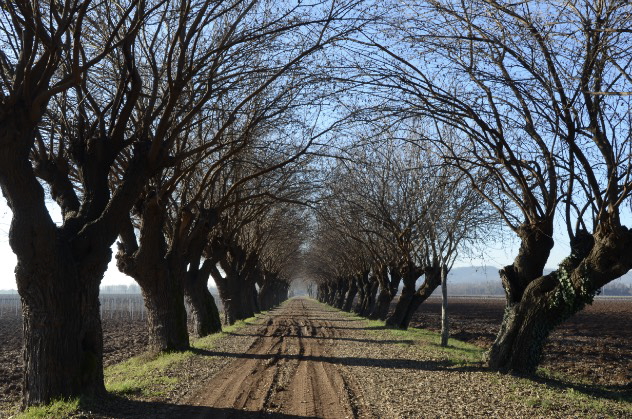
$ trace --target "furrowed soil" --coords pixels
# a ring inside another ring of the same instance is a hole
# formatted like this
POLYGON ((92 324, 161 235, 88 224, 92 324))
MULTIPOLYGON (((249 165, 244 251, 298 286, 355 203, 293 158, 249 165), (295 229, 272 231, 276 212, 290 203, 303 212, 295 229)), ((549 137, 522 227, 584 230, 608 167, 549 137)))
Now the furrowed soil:
MULTIPOLYGON (((78 417, 107 418, 180 418, 287 418, 310 417, 316 418, 485 417, 632 417, 629 384, 609 385, 607 389, 575 384, 561 380, 526 379, 487 371, 477 361, 480 350, 473 346, 461 345, 444 350, 425 331, 404 332, 387 330, 375 322, 371 323, 308 299, 295 298, 234 332, 223 335, 208 349, 197 349, 187 361, 162 373, 179 384, 175 388, 151 394, 120 394, 93 401, 79 413, 78 417)), ((142 346, 144 337, 122 332, 120 327, 111 330, 105 321, 106 363, 125 358, 138 339, 142 346), (122 334, 116 340, 123 344, 112 348, 106 337, 113 332, 122 334)), ((456 333, 462 333, 459 317, 455 315, 456 333)), ((428 318, 420 317, 417 321, 429 323, 428 318)), ((3 357, 3 368, 9 360, 3 357)))
MULTIPOLYGON (((545 346, 541 367, 553 372, 576 378, 580 381, 606 386, 626 388, 632 392, 632 320, 632 298, 618 298, 599 298, 562 324, 553 331, 545 346)), ((450 330, 451 337, 487 349, 492 345, 501 324, 505 303, 505 298, 456 297, 449 300, 450 330)), ((422 304, 411 321, 411 326, 440 332, 441 299, 432 297, 422 304)))
POLYGON ((255 334, 256 340, 244 354, 233 354, 238 358, 222 370, 188 400, 187 404, 233 410, 304 417, 335 418, 374 416, 363 400, 361 389, 352 375, 339 366, 341 359, 337 358, 339 342, 345 342, 344 331, 337 326, 341 320, 339 313, 326 310, 311 300, 296 299, 291 301, 271 316, 255 334))

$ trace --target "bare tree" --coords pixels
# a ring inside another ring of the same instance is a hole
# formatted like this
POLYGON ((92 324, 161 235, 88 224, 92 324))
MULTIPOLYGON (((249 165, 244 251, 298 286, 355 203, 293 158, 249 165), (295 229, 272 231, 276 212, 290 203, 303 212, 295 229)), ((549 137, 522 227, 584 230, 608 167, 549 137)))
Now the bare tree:
POLYGON ((579 0, 562 4, 540 1, 509 3, 492 1, 431 1, 399 10, 391 22, 394 38, 387 39, 376 33, 367 33, 360 43, 378 50, 373 72, 362 75, 363 83, 381 93, 389 118, 426 120, 422 138, 438 144, 442 154, 471 179, 471 185, 486 198, 522 242, 515 261, 500 272, 507 295, 507 308, 501 330, 487 357, 490 367, 532 373, 540 360, 543 343, 555 326, 590 302, 599 288, 629 270, 628 229, 620 223, 621 206, 629 200, 629 165, 630 53, 630 4, 619 1, 590 2, 579 0), (542 276, 553 243, 553 228, 556 215, 565 219, 572 253, 553 274, 542 276), (397 94, 399 103, 389 102, 385 96, 397 94))
POLYGON ((16 277, 23 302, 25 322, 25 406, 82 393, 103 393, 102 340, 98 306, 98 286, 111 256, 110 246, 124 227, 129 252, 135 252, 127 215, 140 196, 145 204, 137 208, 162 210, 160 203, 168 201, 157 192, 172 190, 174 177, 165 181, 195 154, 212 146, 213 141, 197 144, 184 134, 204 120, 204 109, 221 106, 220 96, 229 91, 241 101, 225 110, 213 139, 223 138, 221 134, 239 115, 239 111, 305 57, 317 52, 335 38, 354 28, 355 2, 309 5, 235 0, 231 2, 158 0, 121 2, 115 8, 102 1, 25 2, 1 2, 0 21, 2 100, 2 159, 0 163, 0 184, 13 213, 11 245, 18 258, 16 277), (43 182, 62 210, 64 222, 59 228, 52 221, 44 202, 43 182), (270 48, 286 46, 273 56, 253 53, 253 47, 271 39, 280 40, 270 48), (253 64, 244 75, 244 66, 232 66, 240 60, 253 64), (242 75, 258 83, 241 84, 242 75))
POLYGON ((104 392, 102 365, 102 338, 98 298, 99 284, 111 256, 110 247, 118 233, 119 219, 129 210, 147 175, 160 161, 149 156, 127 130, 131 109, 139 98, 140 83, 129 49, 134 42, 150 8, 145 2, 122 2, 118 8, 111 9, 105 4, 86 1, 38 2, 3 2, 0 9, 0 74, 1 92, 0 185, 13 214, 9 240, 17 256, 16 279, 22 300, 24 323, 24 366, 23 406, 45 403, 54 398, 69 397, 80 393, 97 394, 104 392), (73 107, 84 99, 84 88, 111 56, 118 56, 125 64, 113 86, 117 92, 117 106, 99 115, 87 115, 73 107), (115 161, 124 150, 134 163, 121 169, 126 181, 110 189, 108 178, 115 161), (61 207, 64 220, 60 227, 54 223, 45 204, 46 195, 43 183, 48 184, 48 191, 61 207), (57 103, 68 104, 59 108, 57 103))

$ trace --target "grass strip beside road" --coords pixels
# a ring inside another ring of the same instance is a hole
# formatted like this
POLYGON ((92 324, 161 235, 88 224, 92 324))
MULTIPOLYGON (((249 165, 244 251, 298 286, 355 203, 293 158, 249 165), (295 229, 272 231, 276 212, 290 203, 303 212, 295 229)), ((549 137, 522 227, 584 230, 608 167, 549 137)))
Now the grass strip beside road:
POLYGON ((224 326, 222 332, 207 336, 193 341, 191 346, 192 350, 181 352, 173 352, 154 355, 150 354, 142 354, 119 364, 114 365, 105 369, 104 373, 106 389, 110 393, 123 396, 136 395, 146 398, 160 397, 174 390, 181 383, 177 376, 172 376, 168 371, 176 369, 185 362, 198 355, 195 350, 212 350, 217 340, 261 319, 267 314, 263 312, 254 317, 239 321, 230 326, 224 326))
POLYGON ((28 419, 51 418, 67 418, 80 409, 80 400, 78 399, 64 400, 57 400, 47 405, 31 407, 13 417, 17 419, 28 419))

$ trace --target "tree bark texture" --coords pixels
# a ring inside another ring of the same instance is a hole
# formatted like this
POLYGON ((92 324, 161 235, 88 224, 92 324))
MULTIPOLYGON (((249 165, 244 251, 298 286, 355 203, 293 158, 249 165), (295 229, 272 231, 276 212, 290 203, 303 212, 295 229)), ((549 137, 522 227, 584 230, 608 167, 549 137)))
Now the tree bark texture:
POLYGON ((401 269, 402 277, 404 284, 402 291, 394 311, 386 320, 386 325, 389 327, 401 328, 406 329, 412 315, 421 302, 422 301, 417 302, 416 292, 415 287, 417 279, 423 274, 423 270, 409 263, 405 268, 401 269), (412 304, 417 306, 411 307, 412 304))
POLYGON ((390 269, 390 274, 388 268, 384 268, 381 273, 380 278, 380 289, 375 307, 370 316, 371 319, 385 320, 387 318, 391 303, 397 293, 399 285, 401 281, 401 276, 397 270, 393 268, 390 269))
POLYGON ((406 310, 405 314, 400 323, 397 327, 401 329, 407 329, 414 314, 422 303, 438 288, 441 283, 441 271, 439 263, 435 262, 432 266, 425 269, 424 272, 424 282, 414 294, 406 310))
POLYGON ((357 288, 358 292, 357 293, 358 297, 355 305, 354 306, 353 311, 357 314, 362 315, 361 314, 366 303, 366 299, 367 295, 366 293, 367 289, 366 284, 368 282, 369 272, 363 272, 358 275, 356 280, 357 282, 357 288))
POLYGON ((222 266, 227 275, 226 277, 221 277, 218 270, 213 274, 218 289, 224 310, 225 320, 227 324, 232 325, 237 321, 246 319, 254 316, 255 312, 254 301, 255 296, 253 293, 254 284, 250 284, 235 271, 229 270, 226 264, 222 266))
POLYGON ((289 287, 287 283, 278 279, 278 275, 270 273, 265 273, 263 282, 259 291, 259 303, 261 310, 268 310, 278 305, 288 299, 288 293, 289 287))
MULTIPOLYGON (((511 370, 513 345, 522 321, 525 316, 526 305, 528 300, 521 304, 525 290, 529 284, 542 275, 545 266, 554 243, 551 237, 553 229, 551 223, 543 223, 538 225, 524 224, 518 232, 521 242, 518 255, 512 264, 505 267, 499 272, 506 295, 506 305, 500 329, 493 345, 485 355, 485 360, 490 368, 502 370, 511 370)), ((531 314, 526 317, 535 318, 531 314)))
POLYGON ((345 302, 342 308, 344 311, 351 312, 352 306, 353 308, 353 303, 358 292, 358 288, 357 281, 356 277, 349 277, 348 280, 349 286, 345 301, 345 302))
POLYGON ((183 284, 167 272, 156 271, 148 270, 148 276, 139 277, 138 282, 141 288, 145 303, 149 333, 149 348, 155 352, 180 351, 189 349, 189 339, 187 327, 187 315, 184 303, 183 284))
POLYGON ((82 394, 99 395, 104 393, 102 354, 102 334, 98 295, 100 282, 111 258, 110 247, 116 236, 116 226, 108 226, 110 231, 104 231, 106 219, 100 223, 86 223, 80 220, 57 227, 51 218, 45 204, 44 190, 35 176, 29 157, 33 134, 31 122, 20 121, 21 115, 3 113, 0 117, 0 186, 13 215, 9 233, 9 243, 17 258, 16 280, 23 307, 23 356, 24 362, 23 407, 46 403, 54 399, 74 397, 82 394))
MULTIPOLYGON (((16 271, 22 303, 24 342, 24 372, 23 407, 47 403, 62 397, 73 397, 80 394, 98 396, 105 393, 102 358, 103 350, 102 332, 98 298, 100 277, 92 278, 79 277, 78 273, 72 268, 72 260, 61 254, 53 254, 26 268, 19 262, 16 271)), ((40 251, 37 256, 46 256, 40 251)))
POLYGON ((485 357, 490 368, 529 374, 534 373, 541 359, 543 347, 550 333, 556 326, 576 313, 592 302, 594 296, 602 286, 628 272, 632 267, 632 260, 629 256, 632 251, 632 233, 627 228, 616 224, 612 226, 600 226, 595 234, 591 235, 587 233, 580 234, 571 245, 571 255, 561 263, 556 271, 532 280, 522 294, 520 301, 507 306, 501 329, 494 344, 485 357))
POLYGON ((221 332, 222 329, 221 324, 220 314, 214 299, 208 288, 208 275, 205 281, 198 276, 202 275, 198 273, 194 278, 189 274, 184 286, 185 300, 190 308, 193 326, 193 333, 195 337, 203 337, 215 333, 221 332))
POLYGON ((349 283, 346 279, 342 279, 337 281, 337 285, 333 306, 339 309, 343 309, 345 303, 345 299, 350 287, 349 288, 349 283))
POLYGON ((119 245, 119 250, 116 257, 119 270, 135 279, 141 288, 147 313, 150 351, 158 352, 186 350, 189 346, 186 308, 184 302, 184 289, 186 278, 186 273, 182 255, 174 248, 168 248, 163 230, 166 210, 165 206, 157 196, 148 196, 143 201, 139 247, 133 234, 123 232, 121 236, 124 242, 119 245))

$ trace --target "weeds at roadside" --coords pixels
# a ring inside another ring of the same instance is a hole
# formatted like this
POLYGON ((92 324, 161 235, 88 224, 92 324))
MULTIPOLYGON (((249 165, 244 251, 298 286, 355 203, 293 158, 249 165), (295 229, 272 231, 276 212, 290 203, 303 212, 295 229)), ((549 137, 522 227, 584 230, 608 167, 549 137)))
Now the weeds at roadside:
POLYGON ((106 390, 112 394, 122 396, 139 396, 145 398, 152 398, 161 396, 170 392, 178 386, 179 382, 178 378, 169 375, 167 371, 175 369, 197 355, 196 350, 211 350, 220 338, 232 333, 250 324, 254 324, 267 314, 263 312, 254 317, 238 321, 230 326, 224 326, 222 332, 210 335, 193 341, 189 351, 164 353, 156 355, 144 354, 131 358, 125 362, 108 367, 104 371, 106 390))
POLYGON ((145 397, 156 397, 165 394, 165 391, 177 383, 176 379, 171 377, 165 376, 164 372, 169 368, 185 361, 195 355, 190 351, 183 352, 173 352, 155 355, 143 354, 132 358, 122 363, 106 368, 104 372, 106 389, 111 393, 122 396, 127 395, 139 395, 145 397))
POLYGON ((31 407, 20 413, 14 418, 18 419, 54 418, 60 418, 69 416, 80 408, 80 400, 78 399, 62 400, 58 400, 44 406, 39 406, 31 407))

